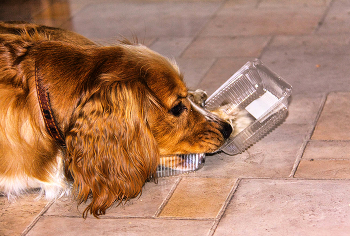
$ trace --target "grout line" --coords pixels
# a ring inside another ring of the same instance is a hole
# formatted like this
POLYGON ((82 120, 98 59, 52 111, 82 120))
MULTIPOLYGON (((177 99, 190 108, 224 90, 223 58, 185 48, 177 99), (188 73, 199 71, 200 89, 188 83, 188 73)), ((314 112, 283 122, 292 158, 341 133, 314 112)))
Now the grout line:
POLYGON ((302 144, 297 153, 295 162, 293 166, 292 170, 289 176, 290 178, 294 178, 294 176, 299 165, 305 150, 308 143, 308 139, 310 138, 305 138, 305 139, 302 144))
POLYGON ((21 234, 21 236, 24 236, 28 234, 29 232, 35 225, 40 219, 54 203, 57 200, 55 199, 52 200, 47 204, 46 205, 41 211, 38 215, 26 228, 21 234))
MULTIPOLYGON (((182 221, 180 220, 199 221, 211 221, 215 220, 215 218, 205 217, 156 217, 158 218, 153 217, 148 219, 163 220, 177 220, 182 221)), ((144 219, 146 219, 145 217, 144 219)))
POLYGON ((321 18, 318 22, 317 26, 315 28, 311 34, 313 34, 317 33, 324 23, 325 20, 334 2, 334 0, 331 0, 331 1, 324 12, 324 13, 321 18))
POLYGON ((179 56, 178 54, 178 58, 182 58, 187 49, 199 38, 201 34, 211 21, 216 17, 218 12, 223 8, 227 1, 230 1, 228 0, 224 0, 226 1, 222 1, 215 12, 214 11, 212 15, 208 15, 207 21, 203 24, 202 28, 193 36, 191 41, 183 50, 179 56))
POLYGON ((71 24, 72 28, 68 30, 70 30, 76 32, 76 29, 74 29, 73 18, 75 17, 82 12, 91 5, 93 4, 91 3, 86 3, 88 4, 84 5, 78 10, 73 15, 69 14, 69 17, 61 22, 64 22, 60 24, 59 27, 62 28, 64 27, 62 26, 68 23, 69 22, 73 24, 71 24))
MULTIPOLYGON (((197 84, 197 87, 201 84, 206 77, 210 71, 215 65, 219 59, 220 58, 214 58, 213 62, 212 63, 207 70, 200 79, 197 84)), ((209 97, 209 94, 208 95, 209 97)))
POLYGON ((228 197, 226 199, 217 216, 213 224, 208 233, 208 236, 213 236, 218 226, 218 225, 222 218, 228 206, 236 191, 241 180, 239 177, 233 186, 230 192, 228 197))
POLYGON ((162 203, 156 212, 155 211, 154 218, 159 217, 160 214, 167 204, 175 191, 180 182, 181 182, 182 178, 183 177, 179 177, 176 181, 173 186, 169 192, 167 196, 162 203))
MULTIPOLYGON (((112 216, 104 215, 97 218, 94 217, 89 215, 87 219, 93 220, 100 220, 98 221, 107 220, 120 220, 127 219, 131 220, 132 219, 138 219, 157 220, 177 220, 181 221, 185 220, 198 221, 207 221, 214 220, 214 218, 204 217, 200 218, 186 217, 165 217, 145 216, 112 216)), ((84 219, 80 216, 70 215, 45 215, 45 218, 65 218, 76 219, 87 220, 85 219, 84 219)))
POLYGON ((312 158, 303 158, 304 160, 315 161, 313 162, 322 161, 350 161, 350 159, 348 158, 316 158, 318 159, 312 158))
POLYGON ((263 55, 267 50, 272 43, 276 36, 277 35, 268 36, 271 38, 267 41, 267 42, 263 47, 259 56, 258 55, 258 59, 261 59, 263 55))
POLYGON ((256 4, 255 8, 259 8, 261 3, 263 0, 258 0, 256 4))
POLYGON ((320 117, 326 102, 328 94, 327 94, 323 96, 318 112, 313 122, 312 123, 312 127, 305 138, 302 145, 301 146, 297 153, 295 162, 293 166, 292 170, 289 176, 290 178, 294 178, 294 176, 296 172, 301 160, 307 145, 310 141, 316 127, 318 121, 320 117))

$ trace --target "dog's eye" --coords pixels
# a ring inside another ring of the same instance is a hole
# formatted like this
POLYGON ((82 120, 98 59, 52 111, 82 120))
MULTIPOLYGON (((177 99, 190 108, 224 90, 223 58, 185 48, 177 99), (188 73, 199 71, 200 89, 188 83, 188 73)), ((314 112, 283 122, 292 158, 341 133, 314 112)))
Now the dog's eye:
POLYGON ((173 115, 178 117, 179 116, 186 110, 187 110, 187 107, 181 102, 179 103, 170 109, 170 113, 173 114, 173 115))

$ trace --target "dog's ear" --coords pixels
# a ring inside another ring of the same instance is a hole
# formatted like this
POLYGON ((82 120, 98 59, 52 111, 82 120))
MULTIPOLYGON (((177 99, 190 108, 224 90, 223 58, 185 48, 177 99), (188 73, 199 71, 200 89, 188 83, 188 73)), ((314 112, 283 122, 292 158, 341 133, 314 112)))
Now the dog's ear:
POLYGON ((146 118, 146 114, 148 107, 152 106, 146 90, 141 82, 136 80, 111 82, 116 80, 105 75, 100 81, 104 81, 92 91, 85 96, 75 111, 70 123, 69 129, 66 134, 67 156, 65 162, 66 172, 74 178, 73 188, 79 203, 86 202, 91 196, 91 202, 85 210, 82 216, 86 217, 89 212, 96 217, 105 213, 106 209, 112 205, 115 201, 120 203, 124 200, 135 197, 139 195, 145 182, 155 177, 159 158, 159 153, 156 141, 150 131, 146 118))

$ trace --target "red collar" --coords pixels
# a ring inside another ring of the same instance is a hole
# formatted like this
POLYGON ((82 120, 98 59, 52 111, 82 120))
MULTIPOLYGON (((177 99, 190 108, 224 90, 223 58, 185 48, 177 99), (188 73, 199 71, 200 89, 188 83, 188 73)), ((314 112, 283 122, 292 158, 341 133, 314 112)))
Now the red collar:
POLYGON ((61 146, 65 147, 65 139, 57 125, 57 123, 54 117, 53 112, 50 105, 49 98, 49 94, 45 88, 43 86, 43 82, 39 72, 37 68, 35 66, 35 79, 37 94, 40 106, 42 116, 44 120, 47 129, 51 137, 61 146))

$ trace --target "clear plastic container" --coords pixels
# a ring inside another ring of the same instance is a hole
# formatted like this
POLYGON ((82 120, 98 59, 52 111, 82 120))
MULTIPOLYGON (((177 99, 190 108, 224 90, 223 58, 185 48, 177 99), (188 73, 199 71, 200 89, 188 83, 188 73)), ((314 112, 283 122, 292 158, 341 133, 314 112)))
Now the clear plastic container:
POLYGON ((253 120, 251 124, 234 136, 231 136, 221 148, 223 152, 232 155, 240 153, 247 149, 250 146, 258 141, 284 121, 288 114, 288 99, 292 92, 292 87, 279 76, 263 65, 261 61, 257 59, 252 62, 248 62, 230 78, 208 98, 205 104, 205 109, 213 111, 213 110, 224 107, 227 113, 236 110, 245 110, 253 120))
POLYGON ((160 162, 157 169, 157 176, 160 177, 164 177, 178 175, 180 174, 192 172, 197 170, 204 166, 205 160, 205 156, 204 152, 199 154, 185 154, 169 156, 163 156, 160 160, 160 162), (181 158, 182 160, 183 161, 179 162, 178 158, 181 158), (176 161, 170 161, 172 160, 178 160, 176 161))
MULTIPOLYGON (((226 112, 229 113, 238 109, 247 112, 252 119, 251 123, 239 133, 230 137, 220 149, 224 152, 231 155, 239 154, 258 141, 284 121, 288 114, 288 100, 292 92, 292 87, 279 76, 263 65, 261 61, 257 59, 252 62, 248 62, 209 97, 205 103, 205 109, 212 111, 224 107, 226 112)), ((169 162, 170 159, 162 158, 157 170, 158 177, 172 176, 195 171, 204 166, 206 154, 188 154, 168 156, 170 158, 174 157, 184 159, 179 166, 179 162, 169 162)))

